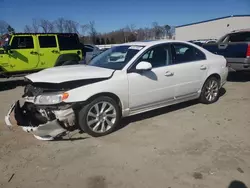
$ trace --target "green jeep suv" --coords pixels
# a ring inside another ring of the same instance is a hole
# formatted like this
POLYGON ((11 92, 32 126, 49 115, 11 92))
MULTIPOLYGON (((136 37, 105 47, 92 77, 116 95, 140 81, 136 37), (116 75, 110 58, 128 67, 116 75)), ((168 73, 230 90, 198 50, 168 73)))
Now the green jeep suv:
POLYGON ((43 33, 16 33, 11 35, 10 35, 8 39, 1 42, 0 51, 0 74, 6 77, 8 77, 25 73, 33 72, 52 67, 57 66, 73 64, 77 64, 82 58, 82 47, 77 34, 67 33, 51 33, 47 34, 43 33))

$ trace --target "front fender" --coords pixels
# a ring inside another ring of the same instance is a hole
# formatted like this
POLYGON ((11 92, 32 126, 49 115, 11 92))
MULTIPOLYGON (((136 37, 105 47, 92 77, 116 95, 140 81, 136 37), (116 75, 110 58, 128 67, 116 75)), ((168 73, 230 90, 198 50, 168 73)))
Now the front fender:
POLYGON ((122 110, 128 109, 129 105, 128 90, 128 86, 127 75, 125 71, 116 71, 112 77, 110 79, 102 81, 87 85, 83 86, 67 91, 69 95, 69 97, 63 102, 71 103, 87 101, 89 99, 93 96, 102 93, 110 93, 115 95, 120 99, 122 107, 122 110))
POLYGON ((76 54, 72 53, 70 54, 63 54, 59 56, 55 63, 55 66, 61 66, 63 62, 69 61, 71 60, 76 61, 80 61, 80 57, 76 54))

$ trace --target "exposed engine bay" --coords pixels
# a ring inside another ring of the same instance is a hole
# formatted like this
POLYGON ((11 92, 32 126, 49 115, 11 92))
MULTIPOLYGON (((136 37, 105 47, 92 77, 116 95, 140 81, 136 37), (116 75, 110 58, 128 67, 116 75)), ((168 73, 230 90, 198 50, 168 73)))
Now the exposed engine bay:
POLYGON ((24 129, 24 131, 33 133, 36 138, 42 140, 52 140, 58 137, 68 131, 78 129, 78 124, 76 116, 85 103, 87 101, 65 102, 69 97, 68 91, 87 85, 106 80, 111 78, 115 70, 108 69, 91 66, 75 65, 71 66, 57 67, 48 69, 26 76, 24 79, 26 87, 25 88, 21 99, 15 102, 11 107, 8 113, 5 117, 5 122, 8 126, 12 126, 13 122, 24 129))
POLYGON ((29 132, 34 134, 38 139, 51 140, 72 129, 75 124, 75 113, 73 109, 68 105, 55 108, 46 107, 44 108, 35 105, 35 104, 28 102, 24 102, 22 105, 20 100, 15 103, 14 111, 14 115, 17 125, 22 127, 24 131, 29 132))
POLYGON ((41 105, 35 104, 36 97, 46 94, 68 91, 68 90, 88 84, 103 80, 104 79, 92 79, 90 80, 82 80, 66 82, 58 84, 50 83, 33 83, 28 81, 21 99, 14 103, 5 118, 5 121, 8 126, 12 126, 12 122, 10 121, 10 117, 12 112, 17 125, 22 127, 24 131, 31 133, 39 140, 52 140, 63 135, 65 133, 77 129, 76 114, 79 106, 84 103, 64 103, 49 105, 41 105))

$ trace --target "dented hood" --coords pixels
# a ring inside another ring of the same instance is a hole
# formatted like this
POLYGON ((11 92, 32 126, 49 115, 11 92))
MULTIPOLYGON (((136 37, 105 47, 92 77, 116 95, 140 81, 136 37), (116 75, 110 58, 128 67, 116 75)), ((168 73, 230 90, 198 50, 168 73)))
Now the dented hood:
POLYGON ((83 65, 71 65, 67 66, 62 66, 46 69, 36 73, 26 76, 26 78, 33 82, 54 83, 59 83, 77 80, 92 79, 102 78, 106 78, 111 77, 114 70, 103 68, 93 66, 83 65))

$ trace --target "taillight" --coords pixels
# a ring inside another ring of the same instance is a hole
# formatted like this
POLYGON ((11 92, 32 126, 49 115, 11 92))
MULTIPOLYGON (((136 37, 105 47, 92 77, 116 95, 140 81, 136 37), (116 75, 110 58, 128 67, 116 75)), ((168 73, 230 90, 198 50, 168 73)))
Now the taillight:
POLYGON ((249 57, 250 57, 250 44, 248 44, 248 46, 246 56, 249 57))

